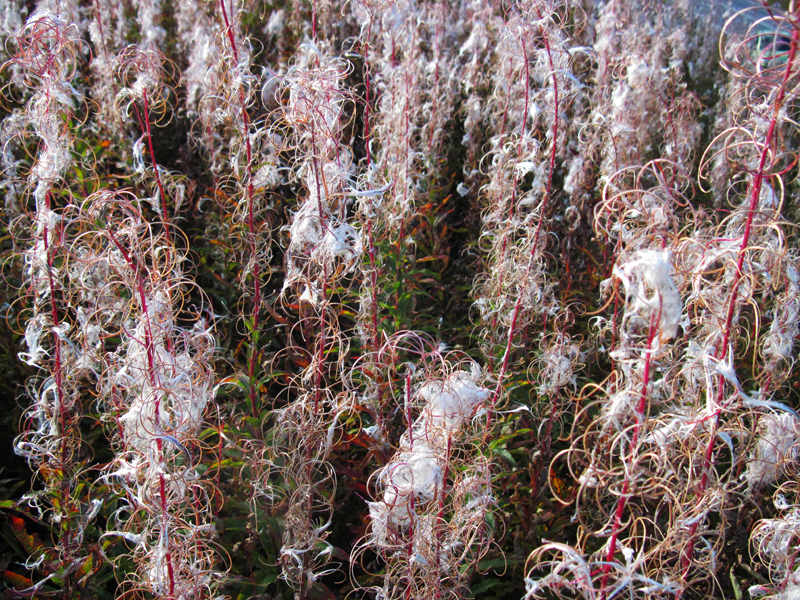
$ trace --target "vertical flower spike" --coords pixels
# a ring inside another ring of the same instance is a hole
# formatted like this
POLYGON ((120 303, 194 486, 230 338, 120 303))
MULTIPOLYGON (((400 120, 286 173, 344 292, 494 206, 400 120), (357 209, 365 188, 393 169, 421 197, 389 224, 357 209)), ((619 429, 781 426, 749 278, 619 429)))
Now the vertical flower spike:
MULTIPOLYGON (((135 543, 129 555, 139 567, 133 587, 168 600, 212 594, 219 576, 213 570, 215 554, 209 542, 215 531, 211 519, 209 485, 199 477, 193 452, 207 406, 213 401, 213 372, 210 363, 215 343, 211 328, 201 317, 188 329, 178 324, 188 317, 179 310, 189 283, 182 273, 183 255, 141 217, 135 197, 102 191, 86 200, 82 217, 96 228, 93 234, 84 236, 95 254, 92 263, 105 265, 113 273, 106 291, 127 300, 121 325, 121 342, 111 357, 102 386, 107 405, 115 411, 108 416, 118 434, 116 458, 106 467, 103 479, 122 493, 128 505, 116 512, 116 521, 104 536, 124 538, 135 543)), ((102 325, 103 313, 97 313, 98 326, 102 325)))
MULTIPOLYGON (((754 398, 743 391, 740 379, 746 358, 740 355, 739 345, 749 334, 745 324, 751 309, 757 321, 763 309, 771 306, 779 323, 781 310, 776 304, 775 286, 794 278, 796 265, 783 259, 789 254, 780 215, 783 202, 784 170, 779 158, 784 150, 783 131, 797 129, 793 121, 786 119, 785 108, 795 102, 798 95, 798 77, 800 32, 798 7, 793 5, 791 15, 775 13, 751 21, 760 13, 744 10, 725 25, 731 33, 737 27, 746 32, 742 38, 731 34, 724 58, 731 77, 740 81, 744 109, 736 112, 734 125, 716 139, 704 157, 701 172, 708 172, 708 163, 717 152, 733 168, 747 173, 738 189, 732 182, 728 194, 732 207, 730 214, 701 243, 691 270, 693 289, 691 310, 696 314, 697 335, 692 354, 697 382, 694 388, 705 395, 705 403, 694 433, 704 441, 690 462, 700 466, 690 475, 694 483, 684 497, 685 503, 713 507, 728 495, 722 469, 718 465, 717 441, 740 431, 741 416, 760 408, 786 408, 770 398, 783 384, 783 374, 766 371, 759 376, 759 389, 754 398), (780 53, 775 40, 782 40, 780 53)), ((723 536, 705 511, 696 517, 689 512, 671 526, 686 540, 681 556, 680 597, 706 576, 706 548, 714 548, 723 536)), ((783 445, 770 450, 765 447, 778 423, 770 414, 759 417, 765 420, 748 465, 746 480, 751 487, 777 474, 779 461, 790 451, 783 445)))
POLYGON ((123 0, 94 0, 92 4, 91 18, 87 28, 92 47, 92 58, 90 64, 92 75, 90 94, 98 110, 97 128, 109 135, 117 138, 121 132, 120 115, 116 109, 116 99, 118 91, 118 85, 114 71, 115 63, 115 56, 127 46, 126 36, 129 32, 128 23, 125 16, 125 5, 123 0))
MULTIPOLYGON (((29 18, 15 42, 19 52, 14 59, 24 84, 32 93, 17 123, 21 137, 32 129, 32 141, 38 145, 35 161, 29 169, 27 192, 20 197, 20 208, 29 209, 23 225, 28 228, 23 239, 29 240, 28 248, 22 251, 24 285, 29 304, 23 315, 25 326, 23 348, 18 357, 38 372, 26 385, 33 403, 26 411, 22 432, 15 440, 14 451, 26 459, 41 478, 44 489, 27 495, 27 500, 55 524, 55 551, 76 567, 65 572, 64 589, 74 584, 74 571, 86 558, 81 543, 87 522, 80 508, 78 478, 81 467, 79 423, 83 410, 78 388, 84 373, 80 367, 82 357, 81 334, 74 326, 75 313, 69 298, 69 279, 64 265, 73 210, 70 191, 64 179, 71 164, 72 136, 70 122, 82 99, 72 84, 77 68, 81 44, 78 27, 65 14, 42 4, 29 18)), ((47 582, 46 578, 32 587, 34 593, 47 582)), ((44 561, 48 554, 45 550, 36 559, 44 561)))
POLYGON ((335 483, 334 470, 328 461, 338 417, 347 412, 348 395, 333 392, 350 342, 340 328, 340 309, 331 297, 360 262, 362 250, 360 233, 347 222, 347 198, 354 193, 352 152, 343 139, 343 110, 349 98, 344 86, 347 71, 343 62, 330 57, 323 47, 309 41, 301 46, 297 61, 283 80, 285 103, 281 111, 297 156, 295 174, 306 193, 288 228, 289 242, 286 251, 286 274, 281 293, 284 297, 295 297, 299 307, 304 338, 313 341, 308 348, 310 363, 296 379, 296 399, 279 411, 278 420, 281 431, 279 442, 286 458, 282 473, 291 491, 282 547, 283 577, 295 588, 300 599, 305 599, 318 578, 333 572, 326 567, 333 549, 326 540, 332 512, 331 500, 335 483))
POLYGON ((488 249, 489 271, 477 280, 476 305, 485 328, 486 345, 485 353, 494 360, 495 349, 512 343, 517 333, 540 316, 557 314, 560 308, 555 298, 552 278, 547 276, 546 253, 549 221, 547 213, 554 192, 552 182, 559 154, 563 153, 564 119, 566 109, 579 91, 569 76, 569 55, 566 51, 567 40, 556 24, 556 3, 530 2, 519 6, 497 44, 495 60, 497 66, 492 107, 493 135, 491 139, 491 174, 482 191, 489 203, 483 218, 482 240, 488 249))
POLYGON ((172 216, 179 212, 185 195, 184 187, 177 178, 158 165, 154 150, 152 129, 158 122, 166 117, 169 91, 165 84, 164 57, 158 50, 147 50, 131 44, 118 54, 115 61, 115 70, 120 83, 120 88, 115 100, 119 113, 123 117, 128 117, 134 113, 141 133, 133 148, 133 166, 136 173, 147 187, 151 194, 147 199, 153 209, 160 217, 168 237, 171 235, 170 230, 172 216), (145 160, 145 146, 149 154, 149 160, 145 160), (169 206, 170 200, 174 206, 169 206))
POLYGON ((347 98, 342 85, 347 74, 344 64, 328 57, 310 43, 303 47, 297 63, 285 76, 284 85, 288 93, 288 102, 284 110, 284 119, 293 129, 296 142, 303 153, 297 166, 299 178, 309 194, 293 217, 289 232, 290 241, 287 250, 287 271, 283 289, 301 289, 300 298, 314 305, 319 303, 323 285, 333 286, 356 267, 362 251, 361 236, 344 218, 347 198, 353 191, 353 168, 351 151, 342 141, 342 109, 347 98))
POLYGON ((473 424, 481 419, 493 392, 482 385, 484 376, 476 363, 451 362, 456 356, 442 355, 427 348, 428 340, 412 334, 398 334, 385 344, 379 353, 391 356, 403 347, 418 348, 420 363, 400 379, 404 388, 394 393, 401 403, 398 407, 406 416, 407 429, 400 439, 398 450, 388 463, 374 475, 380 499, 369 503, 370 531, 361 550, 372 549, 386 564, 384 583, 378 595, 385 598, 412 598, 430 599, 460 594, 464 590, 462 576, 483 554, 489 541, 485 518, 494 505, 488 465, 477 449, 478 430, 473 424))
POLYGON ((418 5, 407 0, 399 0, 388 3, 358 2, 356 17, 360 20, 361 32, 360 42, 370 48, 370 84, 372 97, 378 96, 376 110, 370 121, 369 135, 375 146, 370 148, 371 168, 367 173, 369 186, 392 184, 376 213, 373 228, 385 228, 385 235, 405 243, 407 221, 411 219, 418 203, 435 189, 446 154, 443 144, 448 132, 447 126, 454 112, 456 85, 459 77, 454 49, 446 41, 460 34, 463 23, 459 9, 444 2, 418 5))

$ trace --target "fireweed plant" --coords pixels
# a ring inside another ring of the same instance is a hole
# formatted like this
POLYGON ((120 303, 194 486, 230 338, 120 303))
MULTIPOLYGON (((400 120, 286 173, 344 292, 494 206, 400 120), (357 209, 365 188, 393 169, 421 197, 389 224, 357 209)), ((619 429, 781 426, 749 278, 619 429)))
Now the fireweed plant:
POLYGON ((800 331, 800 260, 797 195, 800 9, 795 2, 652 0, 352 0, 345 2, 290 0, 9 0, 0 2, 0 152, 3 412, 6 451, 22 460, 4 465, 0 565, 5 598, 283 598, 311 599, 575 598, 797 598, 800 593, 800 424, 795 342, 800 331))

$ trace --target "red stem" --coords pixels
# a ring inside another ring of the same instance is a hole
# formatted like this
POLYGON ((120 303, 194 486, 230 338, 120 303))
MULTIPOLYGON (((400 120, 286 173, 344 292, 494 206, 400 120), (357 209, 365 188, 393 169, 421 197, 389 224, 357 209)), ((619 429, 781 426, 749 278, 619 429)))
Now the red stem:
POLYGON ((167 208, 166 197, 162 183, 152 141, 152 136, 150 127, 149 112, 149 106, 146 87, 144 88, 143 97, 144 123, 146 130, 150 154, 161 202, 162 211, 165 233, 168 241, 171 239, 170 234, 170 220, 167 208))
MULTIPOLYGON (((550 196, 557 152, 557 138, 559 122, 558 108, 559 104, 559 89, 548 37, 543 27, 541 33, 550 68, 550 74, 553 78, 554 100, 553 138, 548 173, 547 183, 540 208, 540 212, 530 251, 529 262, 526 270, 529 274, 534 264, 538 242, 550 196)), ((523 294, 518 292, 511 323, 509 327, 506 346, 496 388, 490 403, 490 409, 487 419, 487 432, 491 427, 494 409, 501 392, 504 376, 507 371, 523 294)), ((527 105, 529 76, 527 69, 527 60, 525 60, 526 66, 526 95, 525 118, 523 122, 523 135, 528 109, 527 105)), ((525 45, 523 41, 523 53, 525 50, 525 45)), ((538 18, 542 18, 540 11, 538 18)))
MULTIPOLYGON (((255 194, 253 182, 252 149, 249 133, 249 119, 243 87, 240 84, 238 91, 243 129, 242 134, 245 142, 247 162, 246 169, 247 216, 248 232, 248 244, 253 262, 252 276, 254 285, 253 312, 253 326, 251 332, 251 342, 260 326, 261 287, 260 274, 260 266, 258 261, 257 252, 255 218, 255 194)), ((258 351, 255 343, 251 343, 248 364, 248 392, 253 419, 258 417, 257 387, 255 379, 258 351)), ((232 27, 229 20, 224 0, 220 0, 220 5, 227 33, 235 63, 235 68, 239 68, 239 54, 232 27)))
MULTIPOLYGON (((131 270, 136 276, 137 289, 142 307, 145 327, 145 338, 144 342, 148 364, 148 378, 152 387, 156 390, 155 411, 155 418, 157 422, 160 418, 160 409, 161 397, 157 391, 160 387, 160 379, 156 370, 151 320, 146 300, 145 287, 140 268, 116 238, 109 227, 107 230, 111 240, 118 249, 131 270)), ((162 512, 162 527, 167 527, 169 522, 169 514, 167 503, 166 483, 163 473, 159 473, 159 483, 160 501, 162 512)), ((171 551, 167 550, 165 554, 169 583, 169 598, 173 598, 175 585, 171 551)), ((155 459, 157 463, 163 462, 163 441, 159 436, 156 440, 157 450, 155 459)))
MULTIPOLYGON (((68 409, 65 405, 66 395, 64 391, 63 370, 60 338, 56 331, 60 324, 56 301, 56 287, 53 275, 53 266, 54 258, 49 239, 50 232, 46 222, 43 228, 43 241, 47 263, 47 268, 52 326, 51 333, 54 349, 54 358, 53 373, 56 385, 56 391, 58 403, 59 445, 61 480, 60 492, 61 498, 61 518, 68 516, 69 504, 69 476, 68 472, 69 460, 69 447, 66 436, 69 425, 68 409)), ((69 546, 70 524, 70 519, 64 519, 64 525, 62 539, 62 543, 69 546)), ((46 195, 46 205, 49 212, 51 207, 49 190, 46 195)))
MULTIPOLYGON (((647 400, 653 345, 656 333, 658 329, 656 325, 661 319, 661 309, 656 313, 651 313, 649 327, 642 380, 642 387, 639 401, 636 407, 636 422, 633 429, 630 447, 632 456, 637 449, 640 430, 644 423, 647 400)), ((611 535, 606 556, 606 563, 602 568, 603 576, 600 587, 601 591, 600 600, 605 600, 607 582, 616 550, 618 537, 622 527, 622 519, 627 502, 631 481, 629 477, 630 470, 626 469, 622 491, 617 501, 611 535)))
MULTIPOLYGON (((792 32, 791 44, 785 71, 775 102, 773 112, 765 138, 758 165, 753 182, 747 216, 732 283, 721 343, 716 347, 714 358, 720 362, 726 360, 738 299, 738 287, 743 277, 742 271, 751 233, 753 220, 757 212, 758 204, 765 175, 766 166, 780 113, 786 93, 786 84, 791 76, 800 38, 800 30, 795 26, 792 32)), ((718 408, 712 418, 712 424, 703 461, 703 471, 697 496, 704 496, 707 488, 710 470, 713 466, 713 453, 717 429, 719 425, 721 410, 718 408)), ((696 541, 695 536, 700 521, 695 521, 689 528, 689 539, 681 563, 683 570, 682 579, 685 584, 689 571, 696 541)), ((717 378, 717 393, 716 402, 719 407, 724 400, 725 378, 720 374, 717 378)), ((680 590, 676 598, 680 600, 686 588, 680 590)))

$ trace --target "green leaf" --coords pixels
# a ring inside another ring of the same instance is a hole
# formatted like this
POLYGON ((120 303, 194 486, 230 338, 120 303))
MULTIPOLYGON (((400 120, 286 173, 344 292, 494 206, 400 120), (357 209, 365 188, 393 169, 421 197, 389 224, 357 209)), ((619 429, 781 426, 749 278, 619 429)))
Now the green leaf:
POLYGON ((485 571, 491 569, 501 568, 505 570, 507 567, 525 562, 521 559, 507 558, 501 557, 483 560, 479 562, 478 567, 479 571, 485 571))
POLYGON ((511 454, 504 448, 493 448, 491 450, 492 454, 499 456, 507 462, 511 468, 515 469, 517 468, 517 464, 515 460, 511 454))
POLYGON ((246 531, 247 527, 250 522, 250 517, 229 517, 221 520, 225 532, 232 531, 246 531))
POLYGON ((275 570, 270 572, 258 582, 257 587, 259 590, 263 590, 268 586, 276 582, 279 576, 277 568, 275 570))
POLYGON ((517 436, 533 432, 533 429, 523 429, 495 438, 488 446, 493 449, 499 446, 503 445, 517 436))

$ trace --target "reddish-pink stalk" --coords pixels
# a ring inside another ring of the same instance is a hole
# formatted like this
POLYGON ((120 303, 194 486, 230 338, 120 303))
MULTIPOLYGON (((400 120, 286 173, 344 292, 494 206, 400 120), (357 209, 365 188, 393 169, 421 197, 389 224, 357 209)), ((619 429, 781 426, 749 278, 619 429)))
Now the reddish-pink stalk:
POLYGON ((326 198, 328 197, 327 188, 324 179, 320 180, 320 170, 316 154, 317 148, 315 132, 315 128, 312 121, 311 129, 312 163, 314 176, 316 187, 317 209, 319 217, 320 225, 323 230, 328 231, 329 229, 326 219, 324 207, 322 190, 325 186, 326 198))
MULTIPOLYGON (((68 411, 65 405, 66 395, 64 391, 63 370, 61 351, 61 341, 59 336, 56 332, 60 324, 56 301, 56 287, 53 275, 53 267, 54 257, 49 240, 50 232, 46 222, 43 228, 43 241, 47 263, 47 268, 50 302, 51 318, 53 325, 51 333, 54 348, 53 367, 59 411, 58 419, 60 435, 59 444, 60 452, 61 484, 60 488, 62 516, 67 516, 65 512, 69 504, 69 484, 68 461, 69 448, 66 437, 68 426, 68 411)), ((63 541, 69 544, 70 526, 70 520, 65 518, 63 541)), ((46 194, 46 206, 49 213, 51 209, 51 199, 49 190, 46 194)))
MULTIPOLYGON (((373 347, 373 353, 379 349, 380 342, 378 332, 378 314, 377 281, 378 275, 376 266, 374 237, 372 227, 372 220, 368 214, 366 220, 369 259, 370 265, 371 300, 372 304, 371 311, 373 347)), ((369 118, 370 112, 370 94, 369 45, 368 41, 363 43, 365 67, 365 97, 364 120, 364 133, 366 149, 366 166, 368 171, 371 164, 371 151, 370 147, 371 139, 371 134, 369 118)), ((367 41, 371 33, 371 21, 366 33, 367 41)))
MULTIPOLYGON (((522 121, 522 137, 524 137, 525 126, 527 121, 529 97, 530 74, 526 46, 524 36, 521 40, 523 55, 523 62, 525 66, 525 103, 522 121)), ((516 203, 518 176, 515 169, 512 186, 508 213, 508 222, 512 221, 516 208, 516 203)), ((497 260, 497 264, 503 264, 510 237, 509 229, 507 227, 503 234, 500 253, 497 260)), ((507 93, 500 135, 504 132, 510 95, 507 93)), ((496 312, 492 316, 490 331, 498 331, 497 324, 498 316, 496 312)), ((502 289, 505 278, 505 270, 500 270, 497 289, 502 289)), ((489 362, 489 370, 493 373, 494 365, 494 356, 492 355, 489 362)), ((509 58, 509 73, 513 72, 513 65, 512 58, 509 58)), ((518 157, 522 158, 523 150, 521 143, 518 149, 518 157)), ((512 328, 515 328, 516 314, 512 320, 512 328)), ((506 369, 502 369, 503 375, 506 369)), ((517 305, 519 307, 519 297, 517 305)), ((511 84, 509 79, 509 88, 511 84)))
MULTIPOLYGON (((440 561, 441 547, 441 528, 445 523, 445 498, 450 464, 449 460, 452 448, 452 438, 448 432, 444 466, 442 476, 442 485, 438 495, 438 513, 435 528, 436 554, 434 558, 438 573, 441 571, 440 561)), ((435 596, 438 599, 442 598, 441 576, 435 578, 437 586, 435 596)))
MULTIPOLYGON (((378 275, 376 265, 374 238, 372 227, 372 220, 367 214, 367 223, 368 252, 370 263, 370 273, 372 312, 371 316, 372 322, 373 351, 377 351, 380 344, 378 332, 378 314, 377 281, 378 275)), ((369 118, 370 114, 370 91, 371 93, 369 62, 369 43, 365 41, 364 46, 365 76, 365 97, 364 120, 364 133, 366 149, 366 166, 368 171, 371 164, 371 134, 369 118)), ((370 35, 372 23, 370 22, 366 35, 367 41, 370 35)))
MULTIPOLYGON (((651 314, 649 325, 644 367, 642 377, 642 387, 636 409, 636 422, 633 429, 630 447, 632 451, 637 449, 639 434, 644 422, 647 403, 649 381, 651 369, 653 345, 657 330, 656 323, 660 322, 662 309, 660 305, 658 314, 651 314)), ((603 568, 603 578, 601 582, 601 600, 605 599, 607 582, 616 549, 618 537, 622 524, 622 519, 628 498, 628 493, 631 483, 629 472, 626 468, 622 491, 617 502, 611 536, 606 557, 606 564, 603 568)), ((619 297, 617 293, 619 281, 615 279, 614 284, 615 303, 614 314, 614 327, 612 335, 612 345, 616 334, 616 319, 618 312, 619 297)), ((663 250, 666 246, 666 236, 662 236, 660 245, 663 250)))
MULTIPOLYGON (((791 43, 785 70, 776 98, 772 116, 765 137, 757 169, 754 176, 747 216, 732 282, 721 343, 716 347, 714 358, 721 363, 727 358, 728 347, 732 332, 738 297, 738 287, 743 277, 742 271, 752 229, 752 224, 756 214, 766 171, 767 161, 786 93, 786 86, 791 76, 800 40, 800 30, 796 25, 792 31, 791 43)), ((720 421, 721 409, 717 408, 712 417, 711 429, 703 460, 703 471, 697 495, 702 498, 707 490, 710 469, 713 468, 713 454, 717 429, 720 421)), ((696 540, 695 536, 700 522, 695 520, 689 528, 689 539, 681 561, 683 570, 682 579, 685 584, 691 566, 696 540)), ((718 407, 724 402, 725 377, 720 374, 717 378, 717 389, 716 402, 718 407)), ((675 598, 681 599, 686 588, 682 587, 675 598)), ((800 7, 797 7, 795 17, 800 16, 800 7)))
MULTIPOLYGON (((243 88, 240 84, 238 91, 242 124, 243 128, 242 135, 245 142, 247 162, 246 167, 246 183, 247 205, 248 243, 253 263, 252 274, 254 289, 251 341, 253 341, 260 325, 261 290, 260 269, 257 253, 254 198, 255 192, 253 182, 252 149, 249 133, 250 121, 243 88)), ((258 350, 255 343, 251 343, 250 351, 248 359, 248 393, 253 418, 258 418, 257 388, 255 377, 258 350)), ((239 54, 232 27, 229 20, 224 0, 220 0, 220 6, 235 63, 235 68, 239 68, 239 54)))
POLYGON ((314 405, 315 417, 319 410, 319 406, 321 397, 321 393, 325 359, 326 333, 326 308, 328 285, 327 274, 327 270, 323 265, 322 284, 322 298, 320 314, 320 329, 317 347, 317 369, 315 375, 314 405))
MULTIPOLYGON (((155 364, 151 320, 146 300, 145 287, 140 268, 116 238, 113 232, 109 227, 108 231, 110 238, 122 255, 132 272, 136 274, 137 288, 143 312, 145 329, 145 338, 144 343, 148 364, 148 378, 154 390, 159 390, 160 383, 155 364)), ((167 527, 169 514, 167 504, 166 480, 163 473, 159 473, 159 483, 160 503, 162 511, 162 527, 167 527)), ((168 549, 164 556, 167 564, 169 592, 169 598, 173 598, 175 585, 171 551, 168 549)), ((159 436, 156 440, 157 450, 155 459, 157 463, 163 462, 163 441, 159 436)), ((160 395, 156 394, 155 407, 156 419, 159 419, 161 399, 160 395)))
POLYGON ((375 254, 374 239, 372 229, 372 221, 368 216, 367 221, 368 245, 368 251, 370 263, 371 296, 372 306, 371 314, 372 322, 373 351, 377 351, 380 346, 380 342, 378 324, 378 313, 377 282, 378 275, 377 271, 375 254))
POLYGON ((402 208, 402 213, 396 247, 396 270, 398 281, 395 297, 395 308, 399 307, 399 299, 403 278, 403 272, 401 260, 402 256, 402 245, 406 234, 405 227, 408 202, 408 186, 409 174, 411 170, 410 163, 411 150, 410 129, 410 104, 409 95, 410 91, 409 76, 407 72, 404 77, 405 89, 404 126, 405 130, 404 135, 405 144, 404 147, 405 155, 403 160, 404 168, 404 178, 402 208))
POLYGON ((166 197, 162 183, 152 141, 152 135, 150 126, 148 97, 146 88, 144 88, 143 93, 144 124, 146 129, 150 154, 158 189, 159 189, 165 233, 167 240, 170 240, 170 218, 168 212, 166 201, 166 197))
MULTIPOLYGON (((631 438, 630 448, 632 456, 637 449, 640 430, 644 423, 647 403, 649 381, 653 346, 657 329, 656 324, 661 318, 661 312, 659 308, 658 315, 651 313, 645 356, 640 397, 635 410, 636 418, 631 438)), ((618 537, 622 527, 622 520, 627 502, 631 481, 629 469, 625 469, 625 477, 622 490, 618 498, 614 516, 614 521, 606 555, 606 563, 602 568, 603 576, 600 587, 601 591, 600 600, 606 600, 606 586, 617 546, 618 537)))
MULTIPOLYGON (((530 273, 534 264, 538 242, 550 196, 557 152, 557 146, 559 119, 559 89, 548 37, 544 28, 540 29, 553 80, 554 104, 553 138, 549 166, 547 182, 540 208, 540 212, 536 227, 530 252, 529 261, 526 272, 530 273)), ((501 392, 504 378, 507 371, 514 337, 516 332, 516 326, 524 294, 520 290, 517 294, 517 299, 512 314, 512 318, 508 333, 501 369, 498 375, 498 382, 491 400, 487 420, 487 432, 491 427, 495 407, 501 392)), ((525 115, 527 119, 528 82, 527 63, 526 59, 526 98, 525 115)), ((539 20, 543 17, 539 11, 539 20)), ((525 46, 523 41, 523 51, 525 46)))
MULTIPOLYGON (((436 26, 435 42, 434 57, 436 61, 434 76, 434 80, 432 88, 432 97, 431 114, 429 122, 432 126, 435 124, 438 97, 437 88, 440 76, 439 56, 440 52, 440 39, 442 24, 438 22, 436 26)), ((435 128, 431 126, 428 142, 429 161, 430 160, 433 148, 433 144, 435 137, 435 128)), ((444 10, 442 10, 442 19, 444 19, 444 10)))
MULTIPOLYGON (((320 328, 316 350, 316 365, 314 389, 314 420, 319 416, 325 365, 326 329, 326 310, 328 286, 327 269, 323 264, 322 273, 322 298, 320 314, 320 328)), ((312 126, 312 165, 317 188, 318 210, 321 223, 327 229, 327 224, 324 217, 322 201, 322 185, 327 189, 327 185, 324 180, 324 173, 321 182, 318 163, 316 157, 316 144, 314 134, 314 130, 312 126)), ((314 459, 313 455, 315 448, 309 442, 306 446, 307 484, 312 485, 314 459)), ((305 571, 307 570, 308 562, 307 553, 303 553, 303 567, 298 594, 299 600, 305 600, 307 596, 305 571)), ((311 522, 313 515, 312 495, 308 493, 307 507, 308 521, 311 522)))

